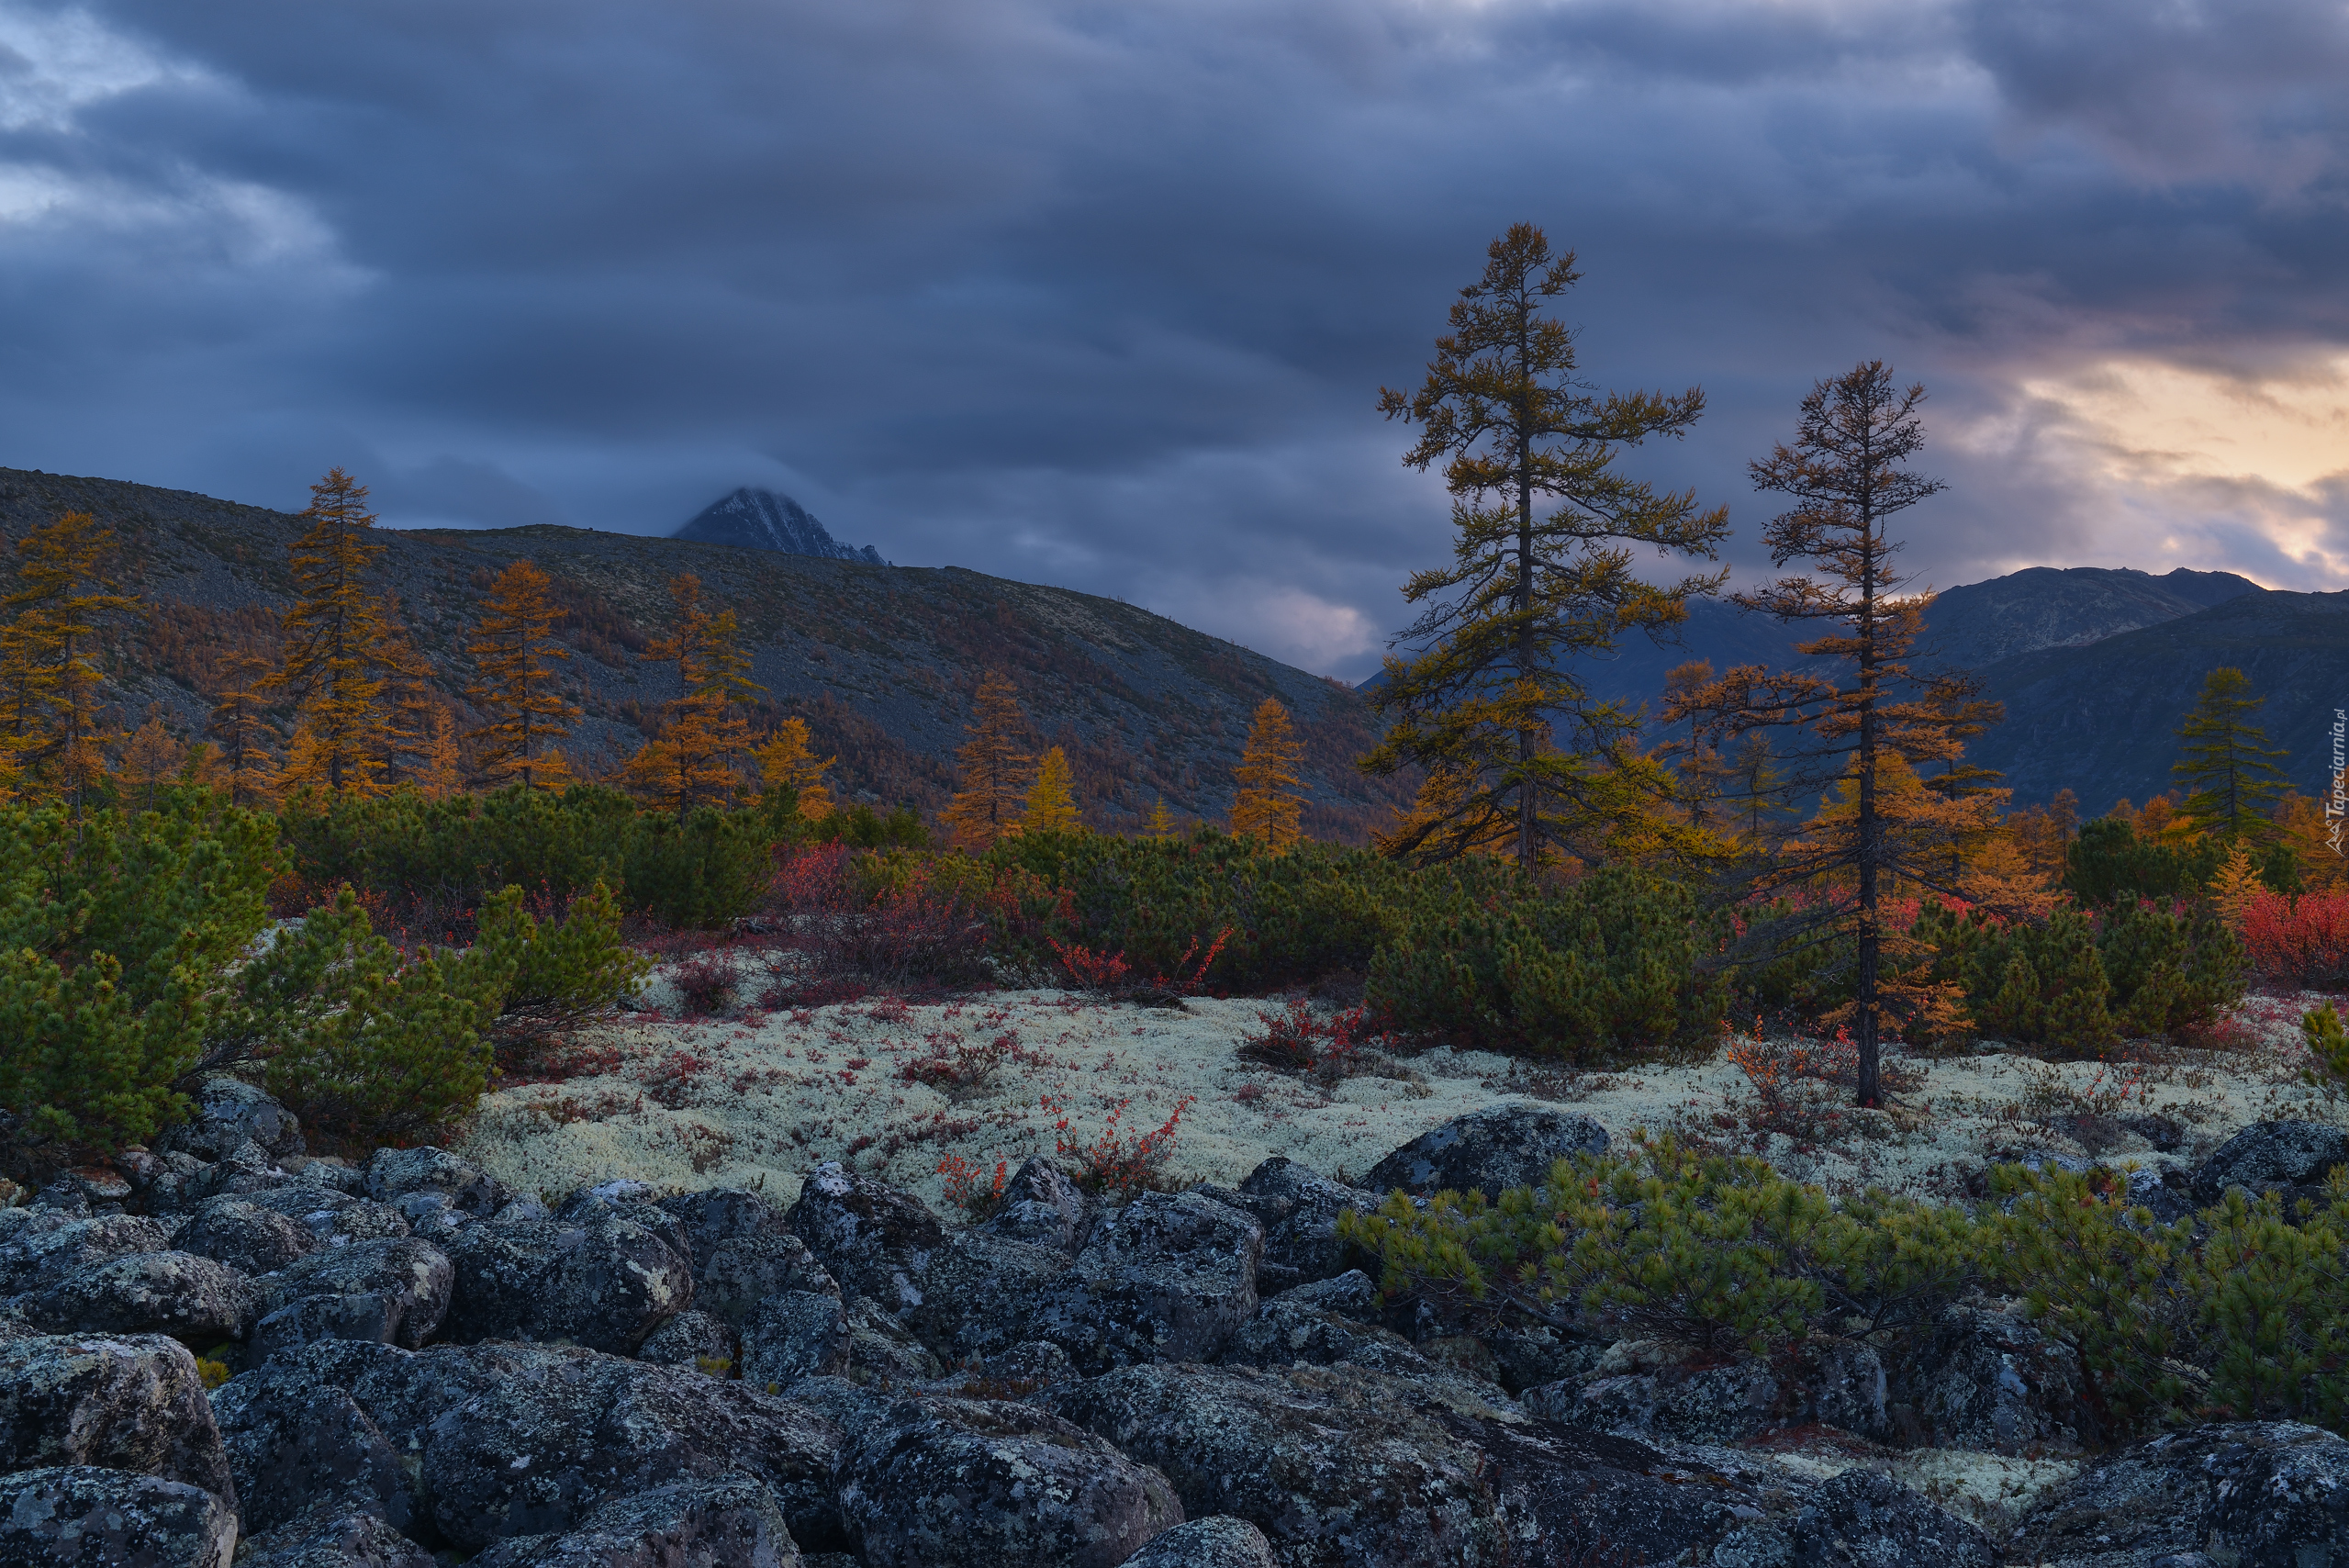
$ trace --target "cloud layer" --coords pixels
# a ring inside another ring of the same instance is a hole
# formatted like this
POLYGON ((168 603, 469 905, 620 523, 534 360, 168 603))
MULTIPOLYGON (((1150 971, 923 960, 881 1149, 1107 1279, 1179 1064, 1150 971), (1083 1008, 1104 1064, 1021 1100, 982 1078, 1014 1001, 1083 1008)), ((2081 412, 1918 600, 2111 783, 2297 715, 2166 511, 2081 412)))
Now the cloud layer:
POLYGON ((2031 564, 2230 566, 2280 587, 2349 587, 2349 308, 2338 275, 2349 245, 2349 20, 2339 5, 1636 0, 548 0, 0 4, 0 463, 140 479, 290 507, 331 463, 369 477, 391 522, 553 522, 660 533, 738 483, 789 489, 843 536, 911 565, 953 565, 1120 595, 1308 666, 1359 678, 1405 614, 1395 586, 1447 552, 1446 504, 1371 407, 1379 385, 1409 385, 1489 238, 1523 218, 1579 252, 1586 279, 1566 307, 1596 383, 1707 389, 1711 412, 1686 443, 1634 456, 1635 470, 1731 504, 1740 570, 1769 507, 1743 480, 1816 377, 1882 355, 1934 389, 1932 463, 1952 487, 1917 519, 1910 562, 1942 585, 2031 564))

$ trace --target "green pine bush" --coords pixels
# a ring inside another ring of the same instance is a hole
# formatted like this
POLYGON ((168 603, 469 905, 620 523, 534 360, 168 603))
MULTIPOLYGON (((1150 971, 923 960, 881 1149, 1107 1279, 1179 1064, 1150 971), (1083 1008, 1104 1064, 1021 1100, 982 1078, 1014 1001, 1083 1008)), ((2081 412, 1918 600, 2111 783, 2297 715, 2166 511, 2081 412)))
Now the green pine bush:
POLYGON ((595 1019, 640 990, 652 960, 630 948, 621 937, 621 904, 600 879, 573 901, 559 921, 538 922, 525 910, 520 888, 509 886, 486 902, 476 919, 476 946, 488 950, 499 966, 511 968, 494 1027, 494 1036, 501 1046, 522 1047, 595 1019))

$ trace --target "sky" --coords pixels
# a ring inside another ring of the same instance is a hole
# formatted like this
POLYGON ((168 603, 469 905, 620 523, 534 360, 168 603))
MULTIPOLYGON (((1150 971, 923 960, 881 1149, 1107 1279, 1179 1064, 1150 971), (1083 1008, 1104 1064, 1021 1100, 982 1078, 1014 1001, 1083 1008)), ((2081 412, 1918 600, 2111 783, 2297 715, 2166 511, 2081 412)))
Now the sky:
POLYGON ((1816 380, 1876 357, 1929 388, 1927 469, 1949 489, 1907 516, 1907 564, 1919 586, 1949 587, 2033 565, 2232 569, 2276 588, 2349 588, 2349 8, 2339 0, 119 0, 75 6, 0 0, 0 465, 125 478, 297 510, 327 466, 350 468, 393 526, 561 524, 663 534, 737 485, 774 487, 901 566, 954 566, 1123 598, 1318 672, 1360 679, 1410 616, 1399 585, 1450 554, 1441 482, 1402 465, 1411 432, 1377 413, 1378 388, 1415 386, 1452 299, 1509 223, 1537 222, 1583 274, 1560 308, 1594 386, 1706 391, 1707 412, 1684 441, 1627 453, 1626 471, 1729 508, 1737 580, 1768 570, 1757 533, 1776 508, 1746 479, 1816 380))

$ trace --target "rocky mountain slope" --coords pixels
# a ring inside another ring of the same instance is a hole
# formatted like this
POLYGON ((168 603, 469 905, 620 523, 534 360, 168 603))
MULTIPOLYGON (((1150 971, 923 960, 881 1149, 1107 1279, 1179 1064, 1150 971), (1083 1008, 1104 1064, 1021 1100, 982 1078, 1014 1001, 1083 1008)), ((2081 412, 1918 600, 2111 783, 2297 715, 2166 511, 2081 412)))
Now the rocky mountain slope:
POLYGON ((671 537, 690 541, 771 550, 822 558, 861 561, 872 565, 889 565, 873 546, 854 547, 834 540, 822 523, 792 498, 766 490, 743 487, 718 500, 675 531, 671 537))
MULTIPOLYGON (((733 545, 536 526, 510 530, 383 532, 379 579, 461 711, 474 671, 464 649, 486 585, 510 560, 528 556, 554 577, 569 611, 562 633, 576 652, 568 671, 586 712, 569 751, 592 771, 639 745, 642 722, 676 691, 674 669, 637 657, 670 617, 669 579, 689 571, 742 617, 766 717, 805 716, 847 797, 934 808, 945 801, 978 681, 986 668, 1003 668, 1017 685, 1037 744, 1066 747, 1088 819, 1102 827, 1133 827, 1161 796, 1176 814, 1220 819, 1253 708, 1269 695, 1288 706, 1307 745, 1308 832, 1358 842, 1409 798, 1409 784, 1360 778, 1351 762, 1372 744, 1372 715, 1353 690, 1122 602, 950 568, 901 568, 733 545)), ((87 510, 118 532, 128 581, 151 607, 144 625, 116 639, 113 673, 129 722, 156 702, 183 728, 199 725, 223 652, 241 641, 272 643, 274 613, 293 591, 286 550, 301 524, 285 512, 118 481, 0 469, 0 535, 11 540, 67 510, 87 510)))

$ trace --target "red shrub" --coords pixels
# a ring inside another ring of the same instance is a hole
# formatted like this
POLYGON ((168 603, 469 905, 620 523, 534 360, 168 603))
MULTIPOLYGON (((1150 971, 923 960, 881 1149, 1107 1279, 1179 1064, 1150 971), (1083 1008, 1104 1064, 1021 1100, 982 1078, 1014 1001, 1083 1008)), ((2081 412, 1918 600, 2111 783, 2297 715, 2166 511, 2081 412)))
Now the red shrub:
POLYGON ((721 1012, 738 990, 742 979, 733 954, 726 948, 710 948, 685 958, 674 969, 673 980, 684 1000, 689 1016, 707 1016, 721 1012))
POLYGON ((1040 1101, 1046 1112, 1056 1115, 1056 1154, 1074 1166, 1074 1181, 1085 1190, 1127 1194, 1164 1188, 1166 1168, 1172 1156, 1180 1118, 1196 1099, 1186 1094, 1162 1126, 1137 1137, 1129 1132, 1121 1135, 1120 1122, 1131 1100, 1121 1099, 1112 1105, 1102 1131, 1090 1143, 1074 1134, 1064 1101, 1046 1094, 1040 1101))
POLYGON ((2349 980, 2349 890, 2283 896, 2265 890, 2254 894, 2243 908, 2240 932, 2253 967, 2264 977, 2309 988, 2332 987, 2349 980))
POLYGON ((1314 1014, 1307 998, 1292 998, 1284 1013, 1258 1012, 1265 1033, 1246 1038, 1237 1048, 1240 1057, 1283 1071, 1315 1072, 1327 1076, 1344 1076, 1352 1066, 1367 1033, 1364 1007, 1359 1006, 1325 1018, 1314 1014))

